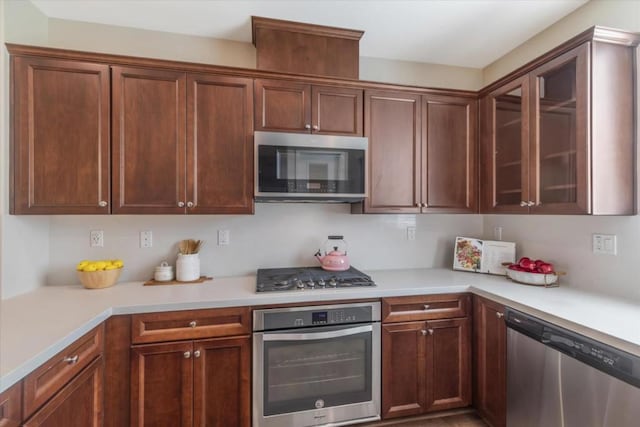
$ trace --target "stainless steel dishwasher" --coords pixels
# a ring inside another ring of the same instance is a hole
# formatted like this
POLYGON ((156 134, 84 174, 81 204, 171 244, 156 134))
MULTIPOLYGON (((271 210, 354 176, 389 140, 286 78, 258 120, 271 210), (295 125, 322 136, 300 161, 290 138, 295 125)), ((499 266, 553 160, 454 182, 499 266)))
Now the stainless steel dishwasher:
POLYGON ((605 344, 523 313, 507 308, 505 315, 507 330, 507 427, 636 427, 640 425, 640 358, 605 344))

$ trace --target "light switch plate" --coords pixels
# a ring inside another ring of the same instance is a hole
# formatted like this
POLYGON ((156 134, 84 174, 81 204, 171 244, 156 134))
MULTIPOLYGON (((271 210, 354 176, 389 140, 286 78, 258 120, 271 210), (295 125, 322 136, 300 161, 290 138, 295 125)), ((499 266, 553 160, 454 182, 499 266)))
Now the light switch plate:
POLYGON ((616 235, 598 234, 593 234, 593 254, 617 255, 617 240, 616 235))
POLYGON ((218 230, 218 245, 221 246, 225 246, 230 244, 230 231, 228 230, 218 230))

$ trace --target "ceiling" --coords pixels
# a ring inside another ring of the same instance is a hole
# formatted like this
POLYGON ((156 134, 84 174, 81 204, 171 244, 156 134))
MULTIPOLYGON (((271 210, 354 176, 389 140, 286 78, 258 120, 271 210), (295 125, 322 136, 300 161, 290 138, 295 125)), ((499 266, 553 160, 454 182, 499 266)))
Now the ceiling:
POLYGON ((251 42, 251 15, 362 30, 366 31, 360 45, 360 54, 364 56, 479 68, 483 68, 582 5, 589 0, 386 0, 117 0, 30 0, 48 17, 240 41, 251 42))

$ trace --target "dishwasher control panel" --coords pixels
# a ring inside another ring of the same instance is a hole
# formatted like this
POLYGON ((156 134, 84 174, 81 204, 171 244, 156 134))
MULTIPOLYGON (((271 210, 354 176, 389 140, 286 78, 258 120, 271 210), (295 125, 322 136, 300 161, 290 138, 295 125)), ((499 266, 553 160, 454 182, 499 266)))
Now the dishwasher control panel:
POLYGON ((587 364, 635 386, 640 388, 640 357, 631 354, 577 333, 507 307, 505 315, 505 320, 508 327, 587 364))

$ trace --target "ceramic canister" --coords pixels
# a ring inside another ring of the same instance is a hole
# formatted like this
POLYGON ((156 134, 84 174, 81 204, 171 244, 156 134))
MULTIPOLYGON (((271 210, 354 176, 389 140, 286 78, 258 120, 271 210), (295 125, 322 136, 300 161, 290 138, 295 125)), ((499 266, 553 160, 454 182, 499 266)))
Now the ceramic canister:
POLYGON ((173 280, 174 276, 173 275, 173 267, 169 265, 165 260, 159 266, 155 267, 154 276, 155 281, 168 281, 173 280))
POLYGON ((200 275, 200 265, 199 254, 179 254, 176 264, 177 278, 178 281, 193 281, 199 279, 200 275))

